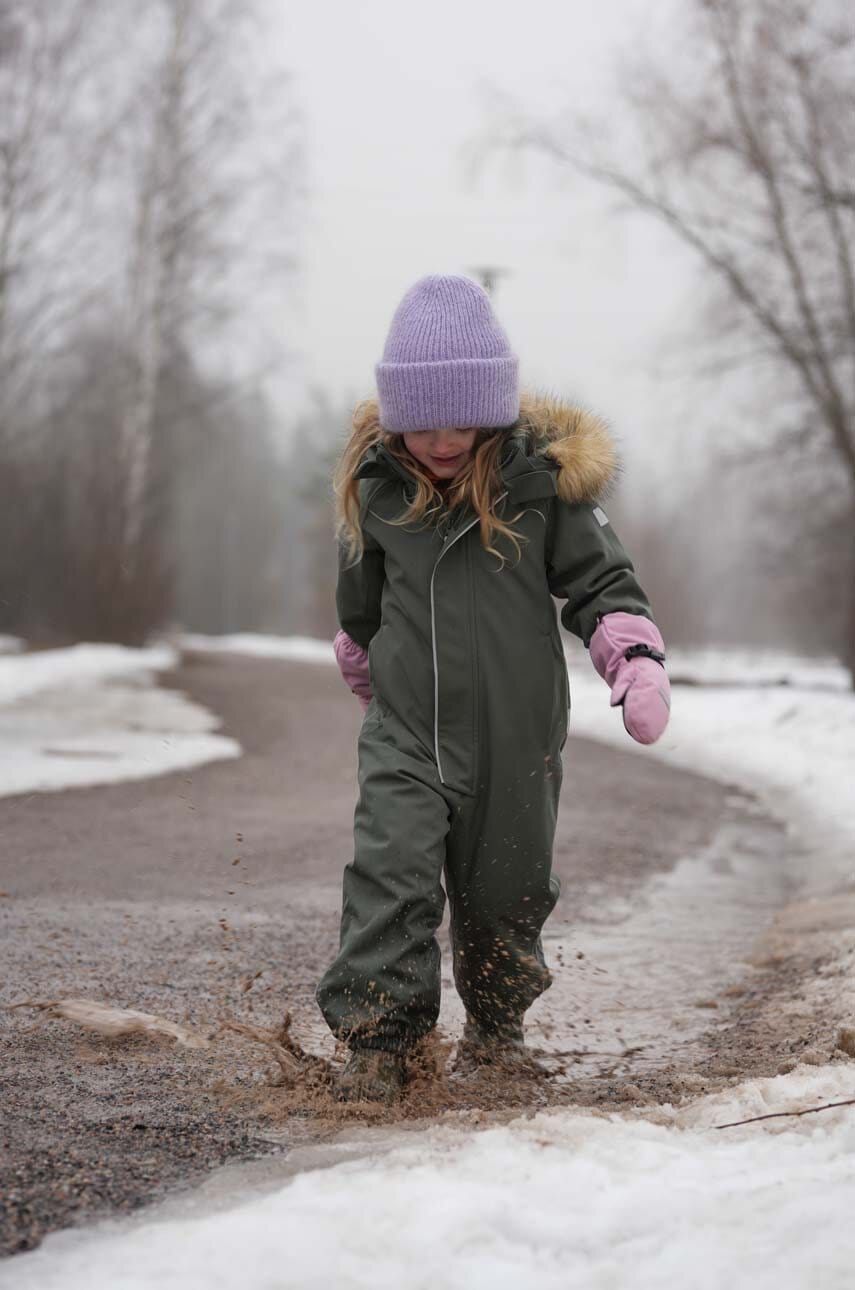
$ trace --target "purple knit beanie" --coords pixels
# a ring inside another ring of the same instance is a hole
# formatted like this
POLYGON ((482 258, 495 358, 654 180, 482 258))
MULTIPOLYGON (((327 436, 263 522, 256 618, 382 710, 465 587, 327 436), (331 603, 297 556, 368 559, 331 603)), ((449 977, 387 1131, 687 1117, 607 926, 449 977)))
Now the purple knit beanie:
POLYGON ((482 287, 467 277, 430 275, 418 280, 405 294, 394 314, 381 361, 375 367, 380 409, 380 424, 388 431, 407 431, 446 428, 501 427, 512 425, 519 416, 518 361, 482 287))

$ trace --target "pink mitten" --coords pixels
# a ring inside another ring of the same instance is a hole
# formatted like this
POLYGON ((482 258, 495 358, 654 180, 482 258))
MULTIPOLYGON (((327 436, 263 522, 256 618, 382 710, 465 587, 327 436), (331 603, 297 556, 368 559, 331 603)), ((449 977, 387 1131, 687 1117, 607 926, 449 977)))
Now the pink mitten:
POLYGON ((604 614, 590 641, 590 655, 595 668, 611 687, 611 706, 622 705, 625 728, 634 739, 643 744, 652 744, 662 735, 668 723, 670 708, 670 684, 664 666, 664 643, 657 627, 651 620, 641 615, 619 611, 604 614))
POLYGON ((360 646, 343 630, 339 630, 333 641, 335 656, 344 680, 359 700, 364 711, 368 706, 372 697, 369 675, 368 652, 360 646))

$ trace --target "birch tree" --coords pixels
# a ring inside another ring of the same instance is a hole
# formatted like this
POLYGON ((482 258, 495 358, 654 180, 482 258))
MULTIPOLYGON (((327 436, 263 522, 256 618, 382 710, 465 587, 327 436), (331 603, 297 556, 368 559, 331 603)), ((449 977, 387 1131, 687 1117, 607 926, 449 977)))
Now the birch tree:
MULTIPOLYGON (((256 11, 251 0, 160 0, 152 7, 149 43, 153 51, 132 91, 133 102, 148 104, 148 112, 129 114, 124 135, 134 204, 128 265, 129 349, 126 402, 121 415, 121 441, 124 476, 124 529, 122 543, 122 573, 131 596, 143 546, 151 537, 153 510, 163 514, 164 500, 157 490, 169 486, 169 478, 152 470, 158 439, 187 424, 186 415, 174 418, 165 395, 164 373, 170 362, 197 354, 219 336, 227 335, 235 311, 241 309, 244 335, 249 336, 253 302, 247 299, 263 273, 279 275, 282 292, 297 259, 287 255, 287 231, 300 194, 300 140, 287 77, 254 75, 249 43, 256 11), (275 166, 269 165, 271 139, 276 136, 275 166)), ((211 390, 227 384, 227 379, 211 383, 211 390)))
POLYGON ((229 13, 235 6, 205 4, 202 0, 163 0, 157 7, 154 37, 159 51, 135 91, 151 107, 147 115, 132 123, 137 129, 131 143, 131 181, 136 205, 128 267, 130 365, 126 403, 122 416, 121 439, 125 473, 124 498, 123 571, 132 582, 144 531, 159 384, 165 356, 188 342, 187 329, 199 302, 194 297, 195 274, 203 263, 213 280, 218 270, 212 227, 225 216, 230 199, 222 177, 222 156, 233 121, 223 103, 237 115, 240 105, 230 101, 222 64, 226 45, 231 35, 229 13))
MULTIPOLYGON (((175 609, 176 560, 182 559, 181 588, 193 585, 192 555, 175 541, 183 488, 198 462, 186 449, 205 454, 205 432, 216 433, 216 460, 233 426, 233 453, 264 461, 271 429, 259 411, 270 355, 260 353, 256 324, 258 296, 276 297, 281 316, 294 266, 299 215, 301 135, 289 79, 263 48, 258 0, 152 0, 145 5, 96 0, 0 0, 0 586, 0 626, 44 641, 76 635, 139 642, 175 609)), ((246 579, 240 565, 273 541, 268 531, 277 511, 268 492, 254 506, 245 489, 229 522, 240 535, 228 552, 232 589, 246 579)), ((236 591, 229 598, 235 615, 244 612, 244 601, 236 591)), ((220 504, 233 504, 223 478, 220 504)), ((216 504, 212 499, 206 521, 216 526, 216 504)))

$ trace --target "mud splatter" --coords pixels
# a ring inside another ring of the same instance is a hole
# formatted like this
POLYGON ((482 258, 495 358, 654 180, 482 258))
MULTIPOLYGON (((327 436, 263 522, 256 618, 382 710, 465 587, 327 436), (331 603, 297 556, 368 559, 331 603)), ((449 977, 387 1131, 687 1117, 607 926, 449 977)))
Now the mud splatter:
POLYGON ((55 1000, 24 1000, 7 1006, 7 1010, 32 1009, 42 1014, 42 1022, 50 1017, 74 1022, 99 1034, 115 1038, 133 1034, 160 1034, 172 1038, 180 1045, 190 1048, 202 1048, 208 1045, 208 1038, 200 1032, 153 1014, 131 1009, 123 1009, 94 1000, 83 998, 64 998, 55 1000))

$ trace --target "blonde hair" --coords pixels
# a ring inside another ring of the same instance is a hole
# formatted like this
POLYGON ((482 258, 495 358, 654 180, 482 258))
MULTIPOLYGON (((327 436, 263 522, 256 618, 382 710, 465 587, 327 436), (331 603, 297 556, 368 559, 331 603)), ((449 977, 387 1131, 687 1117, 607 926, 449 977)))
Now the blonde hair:
POLYGON ((510 436, 510 430, 478 429, 471 457, 444 493, 407 449, 402 434, 385 431, 379 424, 376 401, 369 399, 359 404, 353 414, 351 435, 340 456, 332 479, 336 505, 336 536, 346 544, 349 562, 354 563, 362 556, 364 542, 361 528, 359 485, 355 472, 367 448, 375 443, 382 443, 394 457, 405 465, 415 479, 417 492, 400 516, 388 522, 401 526, 413 523, 431 524, 446 504, 450 510, 467 502, 478 515, 481 541, 486 551, 497 556, 502 567, 506 558, 494 545, 497 534, 506 536, 521 556, 519 538, 525 539, 491 511, 503 488, 499 467, 500 455, 510 436))

